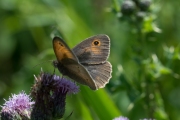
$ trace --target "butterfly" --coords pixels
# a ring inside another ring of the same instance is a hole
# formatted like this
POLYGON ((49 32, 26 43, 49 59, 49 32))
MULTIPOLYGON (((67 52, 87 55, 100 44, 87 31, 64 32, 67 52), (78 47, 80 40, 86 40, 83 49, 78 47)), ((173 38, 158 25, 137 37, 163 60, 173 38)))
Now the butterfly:
POLYGON ((53 61, 53 65, 64 75, 67 76, 72 79, 81 84, 89 86, 92 90, 97 90, 97 89, 105 87, 105 86, 109 81, 111 77, 112 70, 112 66, 110 62, 107 61, 110 51, 110 39, 107 35, 103 34, 98 34, 100 35, 93 36, 86 39, 77 45, 71 50, 65 42, 59 37, 54 37, 52 41, 54 52, 56 56, 57 60, 53 61))

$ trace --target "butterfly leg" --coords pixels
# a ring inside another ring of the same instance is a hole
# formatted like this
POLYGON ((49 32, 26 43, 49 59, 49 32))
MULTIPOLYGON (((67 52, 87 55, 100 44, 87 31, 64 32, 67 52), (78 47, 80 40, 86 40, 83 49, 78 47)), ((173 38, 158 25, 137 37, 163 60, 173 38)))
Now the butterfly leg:
POLYGON ((54 67, 53 74, 55 74, 55 69, 54 67))

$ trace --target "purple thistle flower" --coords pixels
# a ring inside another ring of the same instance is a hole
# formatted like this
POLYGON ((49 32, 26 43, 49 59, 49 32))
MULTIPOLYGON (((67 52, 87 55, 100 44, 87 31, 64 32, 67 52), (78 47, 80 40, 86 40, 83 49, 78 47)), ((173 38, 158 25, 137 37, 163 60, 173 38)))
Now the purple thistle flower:
POLYGON ((31 90, 31 94, 32 96, 35 100, 35 104, 31 114, 31 118, 32 120, 41 119, 58 119, 62 118, 65 112, 65 105, 66 95, 69 94, 76 93, 79 91, 79 87, 74 83, 64 78, 59 77, 59 76, 41 72, 40 76, 38 77, 35 76, 35 83, 31 90))
POLYGON ((126 117, 120 116, 121 117, 117 117, 112 120, 130 120, 126 117))
POLYGON ((23 90, 22 92, 17 95, 13 94, 12 93, 12 98, 11 96, 7 102, 5 99, 5 102, 3 106, 2 105, 1 115, 2 119, 6 118, 8 116, 9 119, 15 119, 15 115, 17 117, 19 113, 19 117, 22 116, 20 117, 25 117, 29 118, 30 117, 30 113, 32 108, 32 104, 33 106, 34 102, 32 102, 30 97, 28 96, 30 95, 25 94, 23 90))
POLYGON ((12 98, 11 96, 8 101, 4 100, 7 102, 4 103, 4 107, 8 107, 9 108, 13 111, 17 111, 20 112, 18 111, 30 110, 31 109, 31 105, 35 103, 33 102, 31 102, 31 100, 28 94, 27 96, 24 92, 23 90, 22 92, 17 95, 16 94, 12 94, 12 98))
POLYGON ((54 85, 55 85, 59 92, 71 94, 71 93, 75 94, 78 93, 79 89, 78 85, 77 87, 75 83, 71 82, 71 81, 64 78, 60 78, 59 76, 53 75, 54 82, 55 81, 56 81, 54 85))
POLYGON ((21 117, 16 111, 12 111, 12 110, 6 107, 4 107, 1 111, 1 115, 0 116, 1 120, 16 120, 21 119, 21 117))

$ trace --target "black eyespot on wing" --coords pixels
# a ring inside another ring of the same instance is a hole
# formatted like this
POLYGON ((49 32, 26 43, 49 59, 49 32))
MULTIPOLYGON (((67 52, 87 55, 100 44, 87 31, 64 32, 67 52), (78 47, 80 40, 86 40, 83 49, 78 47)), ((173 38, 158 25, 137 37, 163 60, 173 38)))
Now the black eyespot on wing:
POLYGON ((99 45, 101 43, 99 41, 95 40, 94 43, 95 46, 99 45))

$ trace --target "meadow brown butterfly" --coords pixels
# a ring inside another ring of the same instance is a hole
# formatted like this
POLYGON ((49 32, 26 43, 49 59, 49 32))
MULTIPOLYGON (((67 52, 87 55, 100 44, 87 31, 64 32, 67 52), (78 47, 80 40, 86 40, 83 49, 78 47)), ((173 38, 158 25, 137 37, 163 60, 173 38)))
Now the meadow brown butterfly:
POLYGON ((111 64, 107 60, 110 50, 110 40, 108 36, 103 34, 100 34, 86 39, 76 46, 71 50, 65 42, 59 37, 54 37, 52 43, 53 43, 53 47, 57 60, 58 61, 53 61, 54 66, 57 67, 60 72, 64 75, 65 75, 81 84, 89 86, 92 90, 96 90, 100 88, 103 88, 108 83, 110 78, 111 78, 112 68, 111 64))

